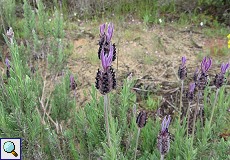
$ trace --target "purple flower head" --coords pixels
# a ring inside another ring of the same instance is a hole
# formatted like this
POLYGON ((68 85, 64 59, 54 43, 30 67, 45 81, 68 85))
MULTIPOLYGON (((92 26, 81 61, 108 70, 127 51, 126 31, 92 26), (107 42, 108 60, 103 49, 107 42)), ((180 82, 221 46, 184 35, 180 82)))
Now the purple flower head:
POLYGON ((229 63, 226 64, 222 63, 221 68, 221 72, 215 76, 214 83, 214 85, 218 88, 222 87, 226 80, 225 75, 225 74, 227 71, 229 67, 229 63))
POLYGON ((186 62, 186 59, 183 55, 182 60, 181 68, 182 67, 184 67, 186 62))
POLYGON ((147 113, 145 111, 141 111, 138 115, 136 121, 137 125, 139 128, 143 128, 146 124, 147 118, 147 113))
POLYGON ((113 35, 113 32, 114 28, 112 23, 109 23, 107 33, 107 42, 109 43, 110 42, 113 35))
POLYGON ((190 83, 189 85, 189 89, 186 95, 186 96, 190 102, 192 102, 194 98, 194 94, 195 88, 196 87, 195 83, 190 83))
POLYGON ((230 64, 228 63, 226 64, 222 63, 221 68, 221 73, 224 74, 226 73, 230 66, 230 64))
POLYGON ((201 69, 202 73, 206 73, 210 68, 212 64, 212 59, 210 58, 205 57, 202 61, 201 65, 201 69))
POLYGON ((105 28, 105 24, 101 24, 103 25, 100 25, 100 35, 102 36, 105 32, 104 33, 105 28))
POLYGON ((5 63, 8 69, 10 68, 10 62, 8 58, 6 58, 5 61, 5 63))
POLYGON ((163 122, 162 120, 162 125, 160 133, 158 134, 157 141, 157 147, 159 150, 161 155, 164 155, 169 152, 170 146, 170 134, 168 130, 168 129, 171 119, 170 114, 166 120, 167 115, 166 117, 165 115, 163 122))
POLYGON ((171 120, 170 114, 166 120, 166 117, 168 116, 165 116, 162 122, 161 129, 161 133, 168 132, 168 128, 171 120))
POLYGON ((72 84, 74 82, 74 78, 73 75, 70 75, 70 83, 72 84))
POLYGON ((182 60, 181 66, 179 66, 178 73, 179 78, 182 80, 184 80, 187 76, 187 69, 185 65, 186 61, 186 59, 183 55, 182 60))
POLYGON ((102 66, 105 72, 106 70, 107 72, 108 67, 110 67, 112 63, 113 55, 113 47, 111 44, 110 47, 109 54, 105 54, 104 51, 104 49, 102 49, 101 54, 101 59, 100 57, 102 65, 102 66))
POLYGON ((72 90, 76 89, 77 85, 74 79, 74 76, 72 75, 70 75, 70 87, 72 90))

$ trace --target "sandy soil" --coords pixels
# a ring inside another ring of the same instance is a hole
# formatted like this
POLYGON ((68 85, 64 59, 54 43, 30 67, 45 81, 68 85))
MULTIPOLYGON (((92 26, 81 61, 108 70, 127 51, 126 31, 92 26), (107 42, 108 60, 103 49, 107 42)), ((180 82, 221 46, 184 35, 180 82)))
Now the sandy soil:
MULTIPOLYGON (((188 77, 191 77, 195 70, 199 65, 202 58, 207 54, 214 59, 214 66, 210 72, 214 75, 218 72, 218 68, 221 60, 225 61, 230 59, 229 54, 224 55, 221 49, 227 46, 227 38, 222 38, 210 39, 202 33, 202 27, 195 27, 187 26, 183 27, 177 27, 174 23, 166 26, 160 26, 160 25, 149 27, 140 22, 135 21, 131 23, 114 24, 115 28, 112 42, 117 44, 118 59, 113 64, 113 68, 115 68, 118 81, 118 88, 122 85, 123 79, 128 77, 132 73, 133 78, 139 80, 137 86, 148 89, 150 92, 159 85, 166 85, 166 88, 162 87, 162 89, 170 89, 177 87, 178 83, 177 72, 182 56, 186 56, 188 69, 188 77)), ((84 89, 88 95, 91 88, 91 85, 94 84, 97 70, 100 66, 100 62, 97 57, 98 47, 97 43, 99 39, 99 24, 95 23, 87 24, 82 23, 79 27, 77 32, 81 32, 80 36, 72 36, 75 31, 71 31, 68 35, 73 39, 74 51, 68 62, 68 66, 74 75, 76 75, 78 80, 78 100, 83 103, 87 101, 87 97, 83 93, 84 89)))

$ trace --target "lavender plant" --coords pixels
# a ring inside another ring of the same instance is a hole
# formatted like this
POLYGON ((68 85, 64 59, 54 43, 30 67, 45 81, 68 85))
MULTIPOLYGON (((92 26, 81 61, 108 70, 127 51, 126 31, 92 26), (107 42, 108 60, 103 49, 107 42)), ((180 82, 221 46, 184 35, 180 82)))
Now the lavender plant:
POLYGON ((188 92, 187 92, 186 96, 188 100, 189 104, 188 102, 187 115, 186 113, 187 121, 187 137, 189 133, 189 130, 190 126, 189 128, 190 120, 190 115, 191 103, 194 99, 195 93, 195 86, 196 88, 195 83, 190 83, 188 92))
POLYGON ((157 147, 159 151, 161 156, 161 160, 164 160, 165 155, 169 152, 170 146, 170 134, 168 130, 168 129, 171 119, 170 114, 169 116, 165 116, 162 122, 161 129, 160 133, 158 134, 157 141, 157 147))
POLYGON ((106 128, 108 143, 110 147, 111 145, 110 135, 109 128, 109 117, 110 119, 112 118, 111 111, 109 104, 108 93, 113 89, 115 89, 116 85, 115 73, 112 67, 112 62, 114 58, 115 61, 115 48, 112 44, 111 46, 111 40, 113 33, 113 25, 111 24, 109 24, 107 34, 103 33, 105 29, 105 24, 104 24, 100 26, 100 34, 101 32, 99 44, 100 45, 98 53, 99 59, 101 60, 102 70, 98 70, 96 78, 96 87, 104 97, 104 111, 106 128))
POLYGON ((215 76, 214 83, 214 84, 216 87, 217 88, 214 101, 212 108, 212 110, 210 119, 209 126, 211 126, 212 121, 216 106, 216 104, 218 96, 219 90, 223 85, 225 81, 226 80, 225 75, 230 66, 230 64, 229 63, 223 64, 225 63, 222 63, 221 68, 221 72, 215 76))
POLYGON ((183 94, 184 80, 187 76, 187 69, 185 65, 186 61, 186 58, 184 57, 183 56, 181 62, 182 60, 182 62, 180 66, 179 67, 178 71, 178 75, 181 81, 181 86, 180 99, 179 114, 179 120, 180 122, 181 113, 181 109, 183 104, 182 99, 183 94))
POLYGON ((106 25, 104 24, 100 25, 100 39, 98 45, 99 43, 98 58, 101 59, 101 52, 104 48, 104 54, 107 54, 108 56, 110 49, 110 45, 114 46, 113 47, 113 55, 112 60, 113 62, 116 58, 116 47, 115 42, 113 45, 111 41, 113 34, 114 28, 112 23, 109 23, 107 33, 105 33, 105 29, 106 25))
POLYGON ((143 111, 141 111, 138 115, 136 121, 138 128, 137 136, 136 140, 136 144, 135 153, 134 160, 136 160, 137 151, 139 136, 140 136, 140 132, 141 128, 142 128, 146 125, 147 117, 147 113, 143 111))
MULTIPOLYGON (((194 114, 193 124, 192 133, 192 139, 194 138, 195 126, 196 118, 198 113, 199 107, 199 102, 201 97, 200 97, 202 93, 201 91, 205 91, 204 90, 208 83, 208 75, 207 73, 210 68, 212 64, 212 59, 210 58, 204 57, 201 63, 201 67, 200 70, 196 70, 196 72, 194 74, 194 80, 198 90, 197 98, 197 102, 194 114)), ((203 116, 202 116, 204 111, 202 107, 200 109, 200 115, 201 123, 203 126, 203 116)))

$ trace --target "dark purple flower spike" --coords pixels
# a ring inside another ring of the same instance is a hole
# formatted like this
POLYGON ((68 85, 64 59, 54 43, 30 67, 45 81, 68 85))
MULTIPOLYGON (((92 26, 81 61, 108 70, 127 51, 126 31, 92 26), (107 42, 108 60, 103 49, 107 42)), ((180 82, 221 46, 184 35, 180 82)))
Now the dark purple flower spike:
POLYGON ((136 121, 137 125, 139 128, 143 128, 146 124, 147 118, 147 113, 143 111, 141 111, 138 115, 136 121))
MULTIPOLYGON (((100 38, 99 43, 98 58, 101 59, 101 55, 103 49, 104 50, 103 53, 108 55, 109 53, 111 44, 112 44, 111 41, 113 34, 114 28, 112 23, 109 23, 107 31, 107 33, 105 33, 105 31, 106 25, 104 24, 100 25, 100 38)), ((116 58, 116 45, 114 44, 112 45, 113 47, 113 56, 112 60, 114 61, 116 58)))
POLYGON ((189 92, 188 90, 186 97, 187 95, 187 97, 190 102, 193 101, 194 97, 195 93, 194 95, 196 85, 194 84, 196 83, 190 83, 189 88, 189 92))
POLYGON ((7 66, 6 73, 7 78, 10 78, 10 69, 11 65, 10 67, 10 62, 8 58, 5 59, 6 68, 7 66))
POLYGON ((178 70, 178 75, 181 80, 184 80, 187 76, 187 69, 185 65, 186 63, 186 58, 184 57, 182 57, 182 62, 178 70))
POLYGON ((222 63, 221 68, 221 72, 215 76, 214 83, 214 85, 218 88, 220 88, 224 83, 226 79, 225 77, 225 73, 226 73, 230 66, 228 62, 227 64, 222 63))
POLYGON ((196 84, 197 88, 198 86, 198 90, 204 90, 208 83, 208 75, 207 73, 210 68, 212 64, 212 59, 210 58, 205 57, 202 61, 201 64, 201 70, 199 74, 197 75, 196 84))
POLYGON ((71 90, 75 90, 77 86, 76 81, 75 83, 74 76, 72 75, 70 75, 70 86, 71 90))
POLYGON ((98 70, 96 78, 96 87, 100 92, 100 93, 104 95, 108 93, 113 89, 115 89, 116 85, 115 73, 112 67, 111 68, 113 56, 113 47, 114 46, 110 45, 110 50, 108 55, 106 54, 104 54, 104 50, 102 50, 101 57, 101 62, 103 69, 104 70, 98 70))
POLYGON ((168 116, 165 116, 162 122, 161 129, 161 130, 157 138, 157 146, 159 150, 161 155, 165 155, 167 152, 168 154, 168 152, 170 148, 170 134, 168 130, 168 129, 171 119, 170 114, 167 119, 166 117, 168 116))

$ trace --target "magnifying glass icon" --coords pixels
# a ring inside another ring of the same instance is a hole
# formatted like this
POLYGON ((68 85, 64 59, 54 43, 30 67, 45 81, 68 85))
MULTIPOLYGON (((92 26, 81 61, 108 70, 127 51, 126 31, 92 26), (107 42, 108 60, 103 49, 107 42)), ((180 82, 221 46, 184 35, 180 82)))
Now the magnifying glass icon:
POLYGON ((3 148, 5 152, 13 154, 16 158, 18 155, 15 151, 15 146, 13 142, 9 141, 8 141, 4 143, 3 148))

